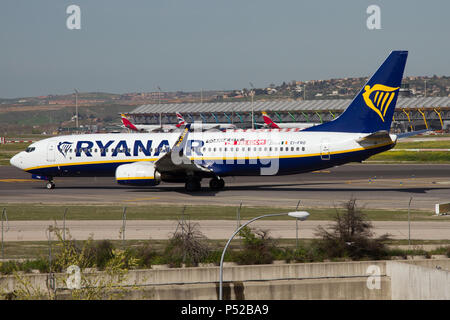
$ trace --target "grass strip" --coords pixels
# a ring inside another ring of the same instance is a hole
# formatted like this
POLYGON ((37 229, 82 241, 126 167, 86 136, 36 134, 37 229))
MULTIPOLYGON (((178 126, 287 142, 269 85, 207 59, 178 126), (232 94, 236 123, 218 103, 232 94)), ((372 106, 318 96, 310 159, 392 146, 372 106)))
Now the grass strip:
MULTIPOLYGON (((66 220, 121 220, 124 206, 116 205, 54 205, 32 204, 0 204, 0 211, 5 207, 9 221, 58 220, 62 220, 65 209, 67 208, 66 220)), ((237 214, 238 206, 201 206, 159 205, 155 204, 149 205, 126 205, 126 216, 127 220, 177 220, 182 218, 183 210, 186 219, 197 220, 236 220, 237 214)), ((362 209, 369 220, 376 221, 407 221, 408 217, 408 210, 388 210, 362 209)), ((251 207, 243 206, 240 213, 241 222, 264 214, 295 211, 295 208, 265 207, 251 207)), ((335 215, 335 208, 300 208, 301 211, 308 211, 311 215, 308 220, 332 220, 335 215)), ((450 220, 450 216, 435 216, 433 212, 429 211, 411 211, 411 221, 431 221, 450 220)), ((271 220, 287 219, 287 217, 272 217, 271 220)))

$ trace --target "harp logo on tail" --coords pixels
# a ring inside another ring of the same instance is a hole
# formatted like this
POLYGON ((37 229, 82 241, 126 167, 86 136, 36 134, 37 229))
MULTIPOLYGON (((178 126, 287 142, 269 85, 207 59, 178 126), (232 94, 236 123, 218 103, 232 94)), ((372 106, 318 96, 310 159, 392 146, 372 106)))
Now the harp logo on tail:
POLYGON ((383 122, 385 121, 384 117, 390 105, 396 94, 399 87, 391 87, 379 84, 376 84, 372 86, 372 89, 369 85, 365 85, 364 92, 362 95, 366 105, 378 114, 383 122))

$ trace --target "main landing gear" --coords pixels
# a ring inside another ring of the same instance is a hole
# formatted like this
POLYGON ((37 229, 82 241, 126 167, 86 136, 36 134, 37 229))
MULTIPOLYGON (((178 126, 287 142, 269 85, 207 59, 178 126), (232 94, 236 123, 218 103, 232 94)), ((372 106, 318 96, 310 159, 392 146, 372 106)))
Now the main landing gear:
MULTIPOLYGON (((188 179, 185 184, 185 190, 189 192, 193 192, 198 191, 201 189, 201 180, 198 178, 193 177, 189 179, 188 179)), ((223 189, 225 185, 225 181, 221 178, 219 177, 215 177, 210 180, 209 185, 210 189, 215 190, 219 190, 223 189)))
POLYGON ((209 185, 212 190, 219 190, 223 189, 225 185, 225 181, 221 178, 219 177, 215 177, 210 180, 209 185))

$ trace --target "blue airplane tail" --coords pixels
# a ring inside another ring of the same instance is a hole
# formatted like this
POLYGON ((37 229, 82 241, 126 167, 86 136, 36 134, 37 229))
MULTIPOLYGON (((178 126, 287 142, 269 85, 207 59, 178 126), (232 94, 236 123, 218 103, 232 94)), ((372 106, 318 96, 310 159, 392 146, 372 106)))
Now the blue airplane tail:
POLYGON ((341 132, 366 133, 371 133, 379 131, 385 131, 389 132, 398 95, 408 54, 408 51, 392 51, 388 57, 353 100, 347 108, 339 117, 332 121, 305 129, 304 131, 341 132))

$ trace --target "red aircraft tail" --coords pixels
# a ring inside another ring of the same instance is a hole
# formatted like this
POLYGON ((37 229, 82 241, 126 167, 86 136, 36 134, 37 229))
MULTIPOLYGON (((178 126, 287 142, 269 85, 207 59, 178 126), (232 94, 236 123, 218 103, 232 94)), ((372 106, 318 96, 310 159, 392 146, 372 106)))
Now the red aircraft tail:
POLYGON ((128 119, 124 114, 121 114, 121 119, 123 123, 123 124, 125 127, 130 129, 134 131, 138 131, 140 130, 136 128, 128 119))
POLYGON ((271 128, 278 129, 279 129, 279 126, 274 122, 273 121, 268 115, 266 112, 262 112, 263 117, 264 121, 265 124, 271 128))

